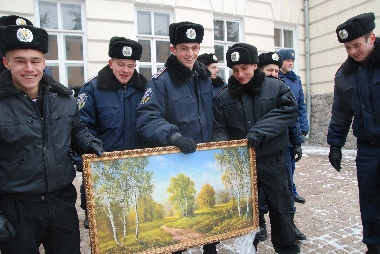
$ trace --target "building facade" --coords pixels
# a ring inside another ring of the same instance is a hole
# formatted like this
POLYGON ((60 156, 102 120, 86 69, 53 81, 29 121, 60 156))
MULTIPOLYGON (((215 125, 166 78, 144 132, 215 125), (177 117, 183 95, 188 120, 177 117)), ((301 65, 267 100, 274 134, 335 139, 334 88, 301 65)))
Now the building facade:
MULTIPOLYGON (((343 47, 337 40, 335 30, 338 25, 354 15, 371 11, 375 13, 377 26, 374 32, 380 35, 380 13, 375 12, 380 9, 380 1, 376 0, 206 0, 190 1, 186 0, 1 0, 0 5, 0 16, 13 14, 22 16, 31 20, 35 26, 45 28, 49 34, 49 51, 46 55, 47 65, 52 69, 54 77, 68 87, 79 86, 86 80, 94 75, 108 62, 108 46, 110 38, 114 36, 122 36, 139 41, 143 47, 143 54, 137 69, 148 78, 163 66, 170 53, 169 46, 168 25, 173 22, 190 21, 202 24, 205 29, 204 41, 201 45, 201 54, 214 52, 218 56, 220 68, 220 76, 227 80, 231 72, 226 66, 225 51, 236 42, 245 42, 257 46, 259 53, 277 50, 283 48, 292 48, 296 50, 295 71, 301 78, 303 84, 310 123, 309 141, 314 144, 325 145, 333 94, 334 75, 347 56, 343 47)), ((346 147, 355 148, 354 139, 350 135, 346 147)))

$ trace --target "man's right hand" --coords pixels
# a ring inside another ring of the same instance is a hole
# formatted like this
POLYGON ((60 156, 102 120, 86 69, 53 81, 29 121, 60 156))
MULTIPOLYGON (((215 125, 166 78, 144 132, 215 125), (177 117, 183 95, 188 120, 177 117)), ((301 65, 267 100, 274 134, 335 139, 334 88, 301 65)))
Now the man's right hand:
POLYGON ((0 214, 0 242, 4 242, 8 240, 9 238, 14 237, 16 233, 15 230, 10 222, 5 218, 3 214, 0 214))
POLYGON ((342 154, 341 147, 335 146, 330 146, 329 160, 330 164, 339 172, 340 172, 341 166, 342 154))
POLYGON ((172 143, 173 145, 178 147, 184 154, 187 154, 195 152, 197 147, 196 142, 191 138, 186 137, 182 136, 180 136, 178 137, 172 141, 172 143))

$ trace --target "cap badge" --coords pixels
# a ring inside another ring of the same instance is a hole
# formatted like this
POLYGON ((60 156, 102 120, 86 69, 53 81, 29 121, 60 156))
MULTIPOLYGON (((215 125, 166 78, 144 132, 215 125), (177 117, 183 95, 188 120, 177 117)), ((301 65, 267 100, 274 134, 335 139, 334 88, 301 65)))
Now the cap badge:
POLYGON ((192 28, 188 29, 187 28, 186 35, 189 39, 195 39, 196 37, 196 31, 192 28))
POLYGON ((27 23, 24 19, 20 18, 17 18, 16 21, 16 25, 27 25, 27 23))
POLYGON ((272 60, 277 61, 279 60, 279 55, 276 53, 275 52, 272 56, 272 60))
POLYGON ((218 61, 216 55, 213 55, 213 59, 214 61, 218 61))
POLYGON ((29 42, 33 41, 33 36, 32 32, 28 29, 24 28, 19 28, 17 31, 17 39, 22 42, 29 42))
POLYGON ((348 33, 347 30, 343 29, 339 31, 339 37, 343 40, 347 38, 348 37, 348 33))
POLYGON ((130 57, 132 54, 132 48, 128 46, 129 47, 125 46, 122 48, 122 52, 123 56, 130 57))
POLYGON ((231 55, 231 59, 234 63, 235 62, 239 61, 240 57, 240 56, 239 52, 233 52, 231 55))

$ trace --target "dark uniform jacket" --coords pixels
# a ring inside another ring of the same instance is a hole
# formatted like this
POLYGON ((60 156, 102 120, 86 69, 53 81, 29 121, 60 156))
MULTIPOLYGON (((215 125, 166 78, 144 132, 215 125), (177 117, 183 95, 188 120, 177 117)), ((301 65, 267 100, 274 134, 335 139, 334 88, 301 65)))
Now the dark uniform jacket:
POLYGON ((111 68, 107 65, 97 73, 98 75, 86 82, 78 94, 77 101, 81 114, 81 118, 87 125, 93 135, 103 141, 103 147, 105 151, 119 151, 145 147, 142 139, 137 136, 135 111, 142 98, 147 81, 144 77, 135 70, 132 77, 126 86, 121 85, 113 73, 111 68))
POLYGON ((241 85, 232 75, 229 79, 227 88, 221 91, 215 100, 214 109, 214 141, 218 141, 236 139, 244 139, 250 131, 263 139, 256 149, 256 154, 257 158, 273 155, 283 152, 287 149, 289 144, 288 127, 294 125, 297 120, 298 111, 295 99, 291 90, 280 80, 267 77, 261 70, 257 69, 251 81, 245 85, 241 85))
POLYGON ((191 138, 197 143, 212 141, 213 122, 212 107, 213 92, 210 77, 210 73, 204 65, 196 61, 192 71, 180 63, 175 56, 171 55, 165 64, 166 68, 161 70, 148 82, 144 96, 140 104, 137 109, 137 127, 139 134, 148 140, 155 146, 169 146, 168 137, 175 133, 179 132, 183 136, 191 138))
POLYGON ((49 76, 45 74, 40 82, 40 96, 44 97, 43 109, 43 119, 36 105, 22 90, 17 90, 13 84, 10 71, 5 71, 0 74, 0 188, 0 194, 13 194, 17 193, 36 194, 50 193, 63 188, 71 184, 76 174, 69 154, 70 146, 79 154, 87 153, 87 144, 94 138, 80 119, 78 110, 72 91, 54 80, 49 76))
POLYGON ((359 140, 380 145, 380 53, 380 38, 376 37, 375 47, 369 59, 366 63, 359 63, 349 56, 342 66, 338 71, 335 76, 334 97, 332 109, 332 115, 328 130, 328 134, 327 141, 329 145, 341 147, 345 144, 348 131, 352 122, 353 133, 359 140))

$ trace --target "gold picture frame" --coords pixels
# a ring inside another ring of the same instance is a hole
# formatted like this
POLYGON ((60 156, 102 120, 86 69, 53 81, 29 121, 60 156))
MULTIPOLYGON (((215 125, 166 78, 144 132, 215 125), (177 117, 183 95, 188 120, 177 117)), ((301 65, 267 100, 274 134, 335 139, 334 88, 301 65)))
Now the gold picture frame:
POLYGON ((190 248, 243 235, 258 228, 258 202, 256 160, 254 150, 248 147, 247 139, 205 143, 198 144, 196 153, 184 154, 175 146, 106 152, 102 158, 92 154, 83 155, 84 176, 87 212, 88 212, 91 253, 139 253, 144 254, 173 252, 190 248))

